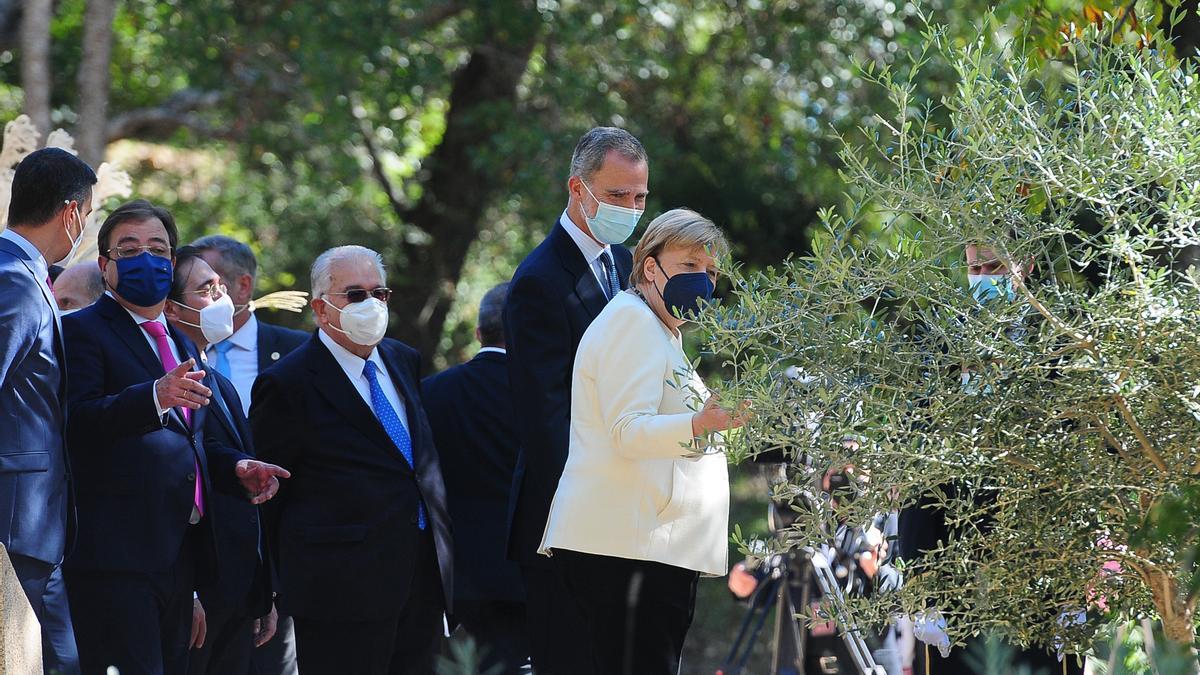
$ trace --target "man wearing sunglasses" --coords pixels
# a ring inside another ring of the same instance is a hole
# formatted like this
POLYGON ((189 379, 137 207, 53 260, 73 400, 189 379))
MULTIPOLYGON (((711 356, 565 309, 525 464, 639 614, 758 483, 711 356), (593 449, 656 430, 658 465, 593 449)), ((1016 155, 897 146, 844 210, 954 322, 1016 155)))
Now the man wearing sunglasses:
POLYGON ((287 472, 257 460, 203 432, 214 381, 200 368, 196 344, 167 324, 164 309, 171 284, 177 233, 173 217, 167 210, 138 199, 110 213, 98 232, 99 265, 108 291, 96 303, 63 319, 68 369, 68 449, 75 476, 79 525, 75 548, 65 563, 65 577, 83 673, 104 672, 113 665, 122 673, 185 673, 193 625, 193 590, 216 574, 216 519, 210 509, 213 487, 259 504, 273 496, 287 472))
POLYGON ((291 470, 293 478, 265 511, 269 546, 277 569, 279 609, 293 617, 299 669, 305 675, 430 673, 452 590, 451 538, 441 466, 419 394, 419 353, 398 341, 383 338, 389 318, 385 272, 379 254, 361 246, 342 246, 325 252, 312 264, 312 307, 318 330, 311 339, 258 377, 252 393, 251 426, 260 457, 291 470))

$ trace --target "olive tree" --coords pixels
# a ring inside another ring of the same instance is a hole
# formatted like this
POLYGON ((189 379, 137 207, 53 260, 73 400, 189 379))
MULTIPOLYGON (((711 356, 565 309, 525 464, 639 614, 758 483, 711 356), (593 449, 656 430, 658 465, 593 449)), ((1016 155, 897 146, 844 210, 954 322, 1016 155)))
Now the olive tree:
POLYGON ((1121 616, 1157 616, 1172 642, 1192 644, 1196 597, 1190 583, 1189 527, 1169 538, 1146 536, 1160 506, 1195 488, 1200 467, 1200 287, 1193 257, 1200 240, 1200 85, 1194 65, 1173 58, 1157 35, 1134 35, 1116 19, 1100 27, 1068 28, 1056 53, 1040 53, 987 34, 968 44, 950 42, 940 27, 928 26, 925 49, 905 76, 866 67, 872 81, 890 92, 891 107, 863 142, 843 148, 849 208, 826 211, 813 254, 755 273, 731 268, 732 297, 701 318, 726 374, 724 400, 749 399, 755 418, 729 445, 736 458, 781 449, 795 465, 791 480, 774 489, 781 500, 812 490, 825 467, 854 466, 856 499, 837 499, 837 509, 798 508, 796 523, 776 543, 789 548, 824 541, 831 520, 865 522, 871 514, 898 508, 932 508, 943 512, 951 533, 924 556, 905 563, 903 589, 858 605, 862 620, 938 609, 955 641, 983 632, 1002 633, 1015 642, 1084 651, 1097 622, 1121 616), (967 243, 989 250, 1008 270, 1018 270, 991 300, 977 301, 968 285, 963 253, 967 243), (958 85, 939 102, 917 99, 921 63, 942 59, 954 64, 958 85))

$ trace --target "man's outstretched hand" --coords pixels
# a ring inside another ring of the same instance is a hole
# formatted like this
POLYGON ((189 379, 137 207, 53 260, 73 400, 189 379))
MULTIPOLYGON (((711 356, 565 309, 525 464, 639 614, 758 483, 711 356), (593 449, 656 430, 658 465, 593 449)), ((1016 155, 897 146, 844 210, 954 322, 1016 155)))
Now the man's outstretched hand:
POLYGON ((235 470, 238 480, 249 495, 251 503, 258 505, 270 500, 278 491, 280 484, 279 479, 285 479, 290 477, 290 472, 283 468, 275 465, 255 460, 240 460, 237 464, 235 470))

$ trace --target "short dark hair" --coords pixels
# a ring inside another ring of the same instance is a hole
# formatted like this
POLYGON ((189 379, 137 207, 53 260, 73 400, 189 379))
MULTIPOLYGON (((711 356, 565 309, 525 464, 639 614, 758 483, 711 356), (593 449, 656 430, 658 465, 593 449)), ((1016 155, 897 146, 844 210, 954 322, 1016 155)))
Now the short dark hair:
POLYGON ((17 166, 13 177, 7 223, 11 226, 30 226, 43 224, 50 220, 71 200, 81 204, 91 199, 92 187, 98 180, 91 167, 74 155, 60 148, 38 149, 25 157, 17 166))
POLYGON ((510 283, 504 282, 490 289, 484 296, 480 303, 478 321, 481 344, 485 346, 496 346, 504 343, 504 335, 502 318, 509 291, 510 283))
POLYGON ((215 251, 221 258, 221 263, 216 270, 227 284, 233 280, 225 277, 234 276, 233 272, 239 274, 249 274, 253 279, 257 274, 257 261, 254 252, 247 244, 225 235, 207 235, 192 242, 191 246, 197 248, 202 252, 215 251), (226 272, 232 273, 227 276, 226 272))
POLYGON ((202 251, 197 247, 190 245, 179 248, 175 253, 175 260, 172 284, 167 299, 186 305, 184 299, 186 280, 190 273, 190 268, 198 258, 202 260, 201 255, 202 251))
POLYGON ((137 222, 156 219, 162 222, 167 233, 170 247, 174 252, 178 246, 178 233, 175 221, 171 213, 167 209, 155 205, 145 200, 135 200, 121 205, 109 215, 102 224, 98 233, 98 250, 99 254, 107 257, 112 230, 119 225, 126 222, 137 222))

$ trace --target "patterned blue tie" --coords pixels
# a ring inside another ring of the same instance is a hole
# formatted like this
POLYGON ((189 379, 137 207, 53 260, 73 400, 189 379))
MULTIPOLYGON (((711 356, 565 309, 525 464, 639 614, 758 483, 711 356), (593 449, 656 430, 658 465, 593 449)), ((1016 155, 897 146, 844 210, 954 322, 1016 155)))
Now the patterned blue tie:
POLYGON ((615 266, 607 250, 602 252, 600 259, 604 268, 606 278, 608 287, 606 294, 610 300, 616 296, 620 291, 621 287, 615 266))
MULTIPOLYGON (((363 375, 368 379, 370 387, 371 403, 373 410, 389 437, 411 467, 415 467, 411 438, 396 412, 388 401, 379 383, 376 363, 369 360, 364 365, 363 375)), ((418 508, 418 527, 423 531, 426 527, 425 507, 419 497, 418 508)))
POLYGON ((231 379, 231 367, 229 362, 228 353, 234 346, 229 340, 223 340, 212 347, 215 353, 214 366, 215 370, 228 379, 231 379))

